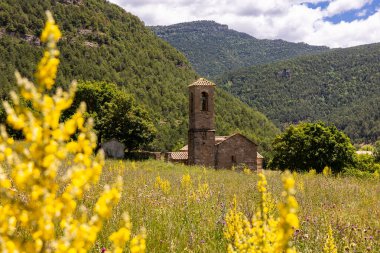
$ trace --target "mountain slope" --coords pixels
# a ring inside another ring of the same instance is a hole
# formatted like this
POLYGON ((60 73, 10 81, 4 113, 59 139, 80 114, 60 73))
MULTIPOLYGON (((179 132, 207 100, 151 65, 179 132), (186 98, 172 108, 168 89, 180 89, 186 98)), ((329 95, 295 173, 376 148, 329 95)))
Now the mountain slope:
POLYGON ((293 122, 321 120, 334 123, 357 142, 367 141, 372 142, 380 137, 380 43, 344 49, 338 49, 316 55, 300 57, 276 63, 241 69, 221 76, 218 80, 226 90, 231 92, 252 106, 265 113, 281 127, 293 122))
MULTIPOLYGON (((2 0, 0 4, 0 75, 1 99, 6 99, 9 90, 15 85, 14 74, 15 69, 20 70, 22 74, 31 78, 37 63, 42 54, 42 49, 38 37, 44 25, 44 11, 48 9, 53 11, 56 20, 63 32, 63 37, 59 44, 61 64, 58 75, 58 84, 66 88, 72 79, 90 80, 100 80, 116 83, 127 92, 133 94, 139 104, 144 105, 153 116, 159 134, 153 145, 154 150, 170 150, 185 143, 187 138, 188 105, 187 85, 194 81, 198 76, 191 68, 186 58, 167 43, 160 39, 136 17, 126 12, 121 8, 104 0, 2 0)), ((268 146, 269 142, 278 130, 264 115, 250 108, 222 90, 218 90, 217 103, 217 118, 218 134, 224 135, 238 130, 243 132, 264 146, 268 146)))
POLYGON ((272 62, 278 60, 290 58, 299 55, 308 54, 328 50, 328 47, 312 46, 302 43, 292 43, 281 40, 259 40, 247 34, 238 32, 230 29, 226 25, 222 25, 212 21, 196 21, 194 22, 184 23, 167 26, 154 26, 150 28, 160 37, 167 41, 172 45, 185 54, 198 73, 207 77, 212 77, 230 70, 258 64, 272 62))

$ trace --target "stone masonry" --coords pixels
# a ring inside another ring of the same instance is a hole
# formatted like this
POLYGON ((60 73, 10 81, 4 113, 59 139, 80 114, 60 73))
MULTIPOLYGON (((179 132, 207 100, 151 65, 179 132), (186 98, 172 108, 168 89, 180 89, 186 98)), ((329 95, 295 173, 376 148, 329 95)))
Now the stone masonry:
POLYGON ((189 120, 188 143, 187 152, 188 150, 188 165, 203 165, 209 167, 222 168, 241 167, 246 166, 254 170, 258 170, 258 160, 257 145, 246 137, 240 134, 236 134, 229 136, 215 136, 215 108, 214 104, 215 84, 202 78, 201 78, 189 86, 189 120))
POLYGON ((189 86, 189 122, 188 143, 189 147, 188 154, 189 159, 188 162, 191 165, 203 165, 213 167, 215 163, 215 130, 214 107, 214 90, 215 84, 202 78, 189 86))

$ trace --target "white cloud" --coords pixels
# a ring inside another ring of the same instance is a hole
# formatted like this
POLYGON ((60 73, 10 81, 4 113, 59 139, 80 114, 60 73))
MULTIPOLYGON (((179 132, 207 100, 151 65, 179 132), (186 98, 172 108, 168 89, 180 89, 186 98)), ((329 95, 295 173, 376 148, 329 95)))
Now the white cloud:
POLYGON ((356 13, 356 16, 359 17, 365 17, 368 13, 368 9, 364 9, 356 13))
POLYGON ((372 2, 372 0, 335 0, 329 4, 327 8, 327 12, 329 16, 331 16, 345 12, 345 11, 356 10, 360 9, 366 5, 372 2))
POLYGON ((109 0, 138 16, 148 25, 165 25, 198 20, 213 20, 219 23, 226 24, 232 29, 247 33, 259 39, 282 39, 294 42, 304 42, 315 45, 326 45, 332 47, 346 47, 369 43, 380 42, 380 18, 380 10, 376 11, 373 15, 367 18, 350 22, 342 22, 334 24, 323 19, 346 11, 353 10, 363 11, 362 8, 373 0, 253 0, 159 0, 109 0), (326 9, 308 7, 306 3, 330 2, 326 9))

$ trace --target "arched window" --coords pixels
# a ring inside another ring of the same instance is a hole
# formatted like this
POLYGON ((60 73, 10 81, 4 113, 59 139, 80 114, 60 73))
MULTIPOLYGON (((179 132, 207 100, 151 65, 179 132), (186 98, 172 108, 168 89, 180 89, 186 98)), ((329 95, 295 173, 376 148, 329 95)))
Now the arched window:
POLYGON ((208 94, 206 92, 202 92, 201 95, 201 111, 208 111, 208 94))

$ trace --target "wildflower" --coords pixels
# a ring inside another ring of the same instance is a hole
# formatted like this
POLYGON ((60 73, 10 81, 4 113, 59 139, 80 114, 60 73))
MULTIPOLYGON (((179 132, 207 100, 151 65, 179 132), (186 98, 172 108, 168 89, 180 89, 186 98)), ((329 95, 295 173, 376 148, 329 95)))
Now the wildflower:
POLYGON ((325 244, 323 250, 324 253, 336 253, 338 252, 335 243, 333 235, 333 232, 330 224, 329 227, 328 232, 325 244))
POLYGON ((181 187, 184 189, 190 189, 192 186, 191 176, 188 174, 184 175, 183 174, 181 181, 181 187))
POLYGON ((237 205, 236 196, 234 197, 232 209, 229 210, 226 216, 226 226, 224 232, 224 236, 229 242, 227 252, 255 252, 259 253, 280 252, 284 252, 288 253, 297 252, 290 241, 295 229, 298 229, 299 223, 297 215, 298 205, 294 197, 294 180, 288 172, 283 178, 284 192, 283 191, 284 201, 278 206, 280 217, 274 218, 270 211, 271 201, 269 200, 271 195, 267 191, 267 183, 265 175, 260 173, 257 187, 261 195, 261 199, 260 204, 251 220, 250 220, 241 212, 237 210, 237 205))
POLYGON ((325 166, 323 170, 323 175, 326 176, 330 176, 332 173, 332 171, 330 167, 326 166, 325 166))
POLYGON ((243 173, 247 175, 251 175, 252 173, 251 169, 250 169, 247 167, 246 166, 243 170, 243 173))
POLYGON ((210 191, 208 183, 200 183, 199 181, 198 188, 193 193, 193 197, 197 199, 207 199, 210 195, 210 191))
MULTIPOLYGON (((84 103, 67 122, 61 123, 60 119, 62 111, 70 107, 74 97, 76 87, 74 82, 68 92, 64 92, 61 88, 57 88, 55 94, 51 96, 51 89, 54 84, 59 61, 56 46, 61 34, 50 13, 47 12, 48 20, 40 40, 47 43, 47 49, 38 66, 36 76, 37 86, 16 72, 16 78, 20 96, 31 104, 32 110, 20 104, 20 99, 15 92, 11 92, 12 108, 9 103, 3 102, 7 115, 7 123, 15 129, 21 130, 25 138, 24 142, 25 148, 13 148, 13 139, 9 138, 4 126, 0 126, 0 160, 5 162, 10 167, 10 171, 6 172, 0 167, 0 252, 86 252, 92 248, 105 219, 109 218, 113 208, 121 197, 122 183, 121 178, 112 186, 107 186, 96 203, 92 217, 88 217, 85 210, 77 204, 89 187, 98 182, 104 163, 104 156, 100 152, 94 159, 92 155, 96 144, 96 137, 92 131, 93 122, 89 119, 86 123, 84 118, 85 108, 84 103), (70 153, 75 158, 70 161, 66 170, 61 177, 58 172, 70 153), (26 232, 27 239, 21 237, 15 232, 19 229, 26 232), (78 131, 78 139, 72 142, 72 135, 78 131), (78 210, 83 214, 78 217, 74 215, 78 210)), ((130 226, 126 221, 124 226, 110 238, 114 243, 113 252, 119 252, 130 238, 126 236, 130 230, 130 226)))
POLYGON ((160 189, 163 193, 167 195, 168 194, 170 193, 171 187, 170 182, 167 180, 161 179, 160 175, 159 177, 158 175, 156 178, 154 187, 157 189, 160 189))
POLYGON ((130 249, 131 253, 144 253, 146 248, 146 243, 145 239, 146 237, 146 233, 144 229, 143 229, 140 234, 133 238, 130 243, 130 249))

